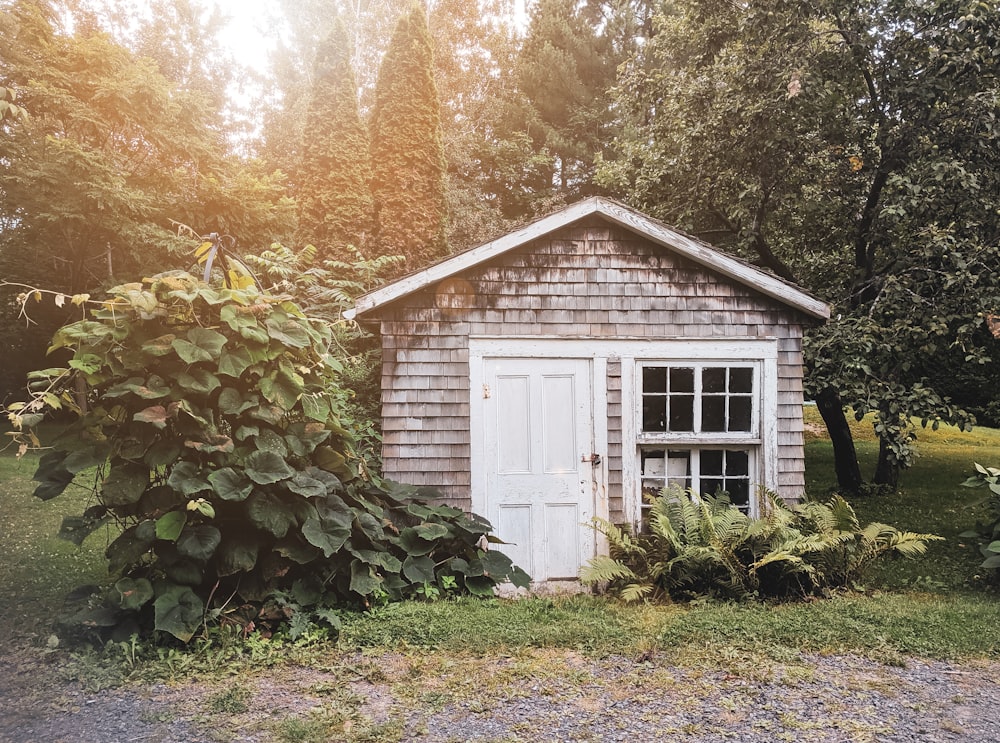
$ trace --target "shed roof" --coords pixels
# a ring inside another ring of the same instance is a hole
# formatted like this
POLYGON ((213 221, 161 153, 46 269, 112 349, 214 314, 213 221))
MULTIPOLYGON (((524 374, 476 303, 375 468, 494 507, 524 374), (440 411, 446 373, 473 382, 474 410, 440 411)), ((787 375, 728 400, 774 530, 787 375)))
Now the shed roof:
POLYGON ((602 197, 592 197, 573 204, 492 241, 451 256, 424 269, 408 275, 358 298, 351 318, 359 318, 395 301, 445 279, 455 276, 587 217, 597 215, 680 255, 814 318, 825 320, 830 317, 830 306, 793 284, 742 261, 722 253, 707 244, 675 230, 618 202, 602 197))

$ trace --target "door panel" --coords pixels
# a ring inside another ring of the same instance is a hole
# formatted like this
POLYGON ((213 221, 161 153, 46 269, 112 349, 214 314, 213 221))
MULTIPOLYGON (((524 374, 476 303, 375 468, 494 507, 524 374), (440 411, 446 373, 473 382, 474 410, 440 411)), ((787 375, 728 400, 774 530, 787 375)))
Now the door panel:
POLYGON ((496 527, 496 534, 510 545, 499 547, 537 581, 577 577, 582 563, 594 555, 593 529, 587 524, 594 514, 592 465, 583 459, 592 452, 593 440, 592 401, 590 361, 578 359, 533 359, 485 358, 486 389, 493 391, 484 399, 484 444, 486 472, 486 516, 496 527))

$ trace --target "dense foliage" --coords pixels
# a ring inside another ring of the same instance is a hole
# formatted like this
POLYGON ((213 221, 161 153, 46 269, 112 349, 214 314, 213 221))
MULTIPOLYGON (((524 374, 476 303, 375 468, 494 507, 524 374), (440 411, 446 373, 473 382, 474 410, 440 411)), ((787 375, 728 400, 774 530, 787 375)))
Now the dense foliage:
MULTIPOLYGON (((624 122, 611 160, 602 168, 599 181, 637 207, 739 252, 786 278, 792 278, 834 303, 834 319, 808 346, 809 391, 821 404, 834 434, 848 429, 842 422, 843 405, 873 411, 882 446, 874 480, 892 487, 912 455, 910 417, 965 426, 970 418, 945 398, 938 360, 960 354, 964 363, 983 363, 997 352, 995 341, 974 332, 983 312, 992 312, 1000 300, 997 96, 1000 73, 1000 18, 991 4, 970 0, 878 0, 789 4, 772 0, 745 6, 721 1, 662 4, 651 39, 620 70, 615 100, 624 122)), ((842 487, 856 489, 861 479, 855 456, 838 457, 842 487)), ((838 451, 850 440, 834 435, 838 451)))
POLYGON ((710 596, 733 598, 800 597, 855 585, 873 561, 894 553, 912 558, 925 552, 928 541, 942 539, 934 535, 903 532, 879 522, 862 527, 849 503, 837 495, 827 503, 809 502, 789 508, 772 493, 765 499, 762 517, 752 518, 732 506, 725 495, 715 497, 672 488, 664 491, 652 501, 648 533, 634 535, 607 521, 597 519, 594 526, 610 540, 610 556, 595 557, 583 570, 580 578, 589 583, 609 583, 609 589, 630 601, 651 598, 710 596))
POLYGON ((442 146, 439 101, 433 75, 432 46, 423 9, 414 2, 409 12, 400 18, 380 68, 371 117, 372 192, 375 202, 377 246, 381 255, 405 255, 407 269, 416 269, 446 254, 446 222, 445 177, 447 168, 442 146))
MULTIPOLYGON (((0 88, 12 90, 24 115, 0 117, 0 277, 73 295, 115 283, 115 277, 150 274, 174 266, 187 245, 176 237, 175 221, 249 240, 249 235, 262 236, 266 243, 283 236, 294 218, 293 204, 284 194, 284 176, 232 155, 221 109, 225 80, 201 74, 176 56, 184 51, 198 58, 197 50, 173 47, 173 36, 137 35, 135 50, 116 41, 94 17, 75 3, 68 10, 43 1, 9 0, 0 4, 0 88), (156 39, 164 45, 154 59, 156 39)), ((17 318, 18 306, 6 298, 0 305, 1 397, 21 388, 26 370, 43 365, 45 341, 70 316, 50 304, 31 313, 38 329, 17 318)))
POLYGON ((297 198, 299 243, 317 245, 322 258, 350 259, 372 234, 374 223, 374 206, 370 188, 371 170, 368 155, 368 135, 358 110, 357 87, 350 57, 350 48, 345 27, 337 21, 332 32, 318 47, 314 66, 313 85, 304 129, 298 180, 297 198))
POLYGON ((989 571, 994 578, 1000 578, 1000 468, 985 467, 976 463, 975 467, 976 473, 961 484, 967 487, 986 487, 989 492, 988 501, 990 517, 988 521, 977 523, 974 530, 964 532, 959 536, 979 542, 979 549, 985 560, 980 566, 989 571))
MULTIPOLYGON (((215 289, 179 271, 118 287, 84 319, 59 329, 52 346, 73 352, 68 366, 33 373, 34 399, 8 409, 17 428, 30 429, 47 409, 72 408, 79 416, 52 441, 37 470, 37 497, 57 497, 81 473, 94 471, 94 505, 79 518, 66 520, 63 531, 77 542, 109 519, 122 528, 107 550, 112 575, 120 576, 113 593, 80 610, 73 619, 84 626, 115 627, 125 632, 154 629, 187 641, 204 623, 225 618, 260 622, 259 606, 268 599, 279 602, 288 616, 293 605, 330 618, 323 605, 367 606, 381 601, 458 592, 491 595, 494 584, 509 577, 521 585, 528 580, 502 553, 484 549, 489 523, 455 509, 407 497, 416 493, 373 485, 354 449, 354 434, 344 424, 338 362, 326 353, 332 337, 326 324, 306 318, 290 299, 249 290, 215 289), (86 402, 81 398, 80 381, 90 389, 86 402)), ((73 304, 92 304, 86 297, 73 297, 73 304)))

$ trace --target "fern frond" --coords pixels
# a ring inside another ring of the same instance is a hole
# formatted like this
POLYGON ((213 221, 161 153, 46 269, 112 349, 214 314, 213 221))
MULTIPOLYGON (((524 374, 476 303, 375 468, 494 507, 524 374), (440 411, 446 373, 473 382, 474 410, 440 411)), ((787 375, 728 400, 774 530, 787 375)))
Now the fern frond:
POLYGON ((608 583, 618 580, 636 580, 636 574, 624 564, 607 556, 599 555, 591 559, 580 571, 580 581, 587 584, 606 582, 608 583))

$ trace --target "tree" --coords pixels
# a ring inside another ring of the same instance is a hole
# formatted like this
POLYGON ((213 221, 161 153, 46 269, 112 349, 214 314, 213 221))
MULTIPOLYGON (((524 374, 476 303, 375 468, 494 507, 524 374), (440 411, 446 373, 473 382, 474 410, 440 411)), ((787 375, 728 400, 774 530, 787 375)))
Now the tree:
POLYGON ((320 258, 334 257, 344 260, 352 258, 351 249, 361 249, 373 230, 373 204, 369 182, 371 177, 368 136, 358 111, 357 87, 350 59, 349 43, 344 25, 338 21, 332 32, 317 50, 311 97, 305 125, 301 162, 296 179, 299 185, 297 198, 299 243, 314 243, 320 250, 320 258))
POLYGON ((623 71, 615 100, 628 119, 615 148, 618 160, 603 165, 600 181, 656 215, 740 252, 783 276, 804 283, 834 302, 836 320, 812 335, 807 346, 810 391, 816 396, 834 439, 842 488, 856 489, 861 480, 843 414, 844 404, 861 413, 873 410, 882 448, 874 480, 892 486, 911 455, 911 414, 930 424, 968 425, 969 417, 930 386, 928 368, 953 346, 961 345, 971 360, 986 360, 991 347, 976 345, 978 314, 995 305, 999 275, 995 257, 998 238, 996 93, 1000 59, 995 52, 1000 20, 985 4, 960 0, 915 0, 792 4, 765 2, 746 7, 721 2, 677 3, 657 19, 655 35, 623 71))
POLYGON ((375 203, 377 244, 381 255, 405 255, 407 269, 411 270, 446 255, 446 164, 442 147, 439 100, 433 74, 432 48, 424 12, 419 5, 413 4, 409 12, 400 18, 380 68, 371 118, 372 191, 375 203))
MULTIPOLYGON (((174 266, 190 247, 177 239, 175 222, 196 226, 200 231, 281 238, 294 216, 284 194, 284 176, 231 156, 219 113, 198 87, 177 84, 163 75, 157 63, 116 43, 90 15, 61 15, 45 3, 14 0, 0 17, 0 86, 13 89, 29 116, 22 121, 6 120, 0 124, 4 156, 0 160, 0 272, 7 280, 45 286, 70 295, 91 291, 118 276, 174 266)), ((23 374, 43 354, 46 332, 29 334, 15 318, 16 308, 5 302, 2 340, 7 389, 23 380, 23 374)), ((49 333, 66 318, 58 309, 34 315, 49 333)))
POLYGON ((550 166, 540 174, 546 180, 535 185, 541 191, 553 190, 564 198, 593 192, 591 180, 594 158, 606 142, 611 115, 606 94, 614 80, 616 62, 609 39, 599 33, 593 7, 589 2, 582 5, 575 0, 539 0, 532 13, 529 30, 518 59, 517 78, 520 90, 524 97, 521 115, 535 152, 547 154, 550 166))

